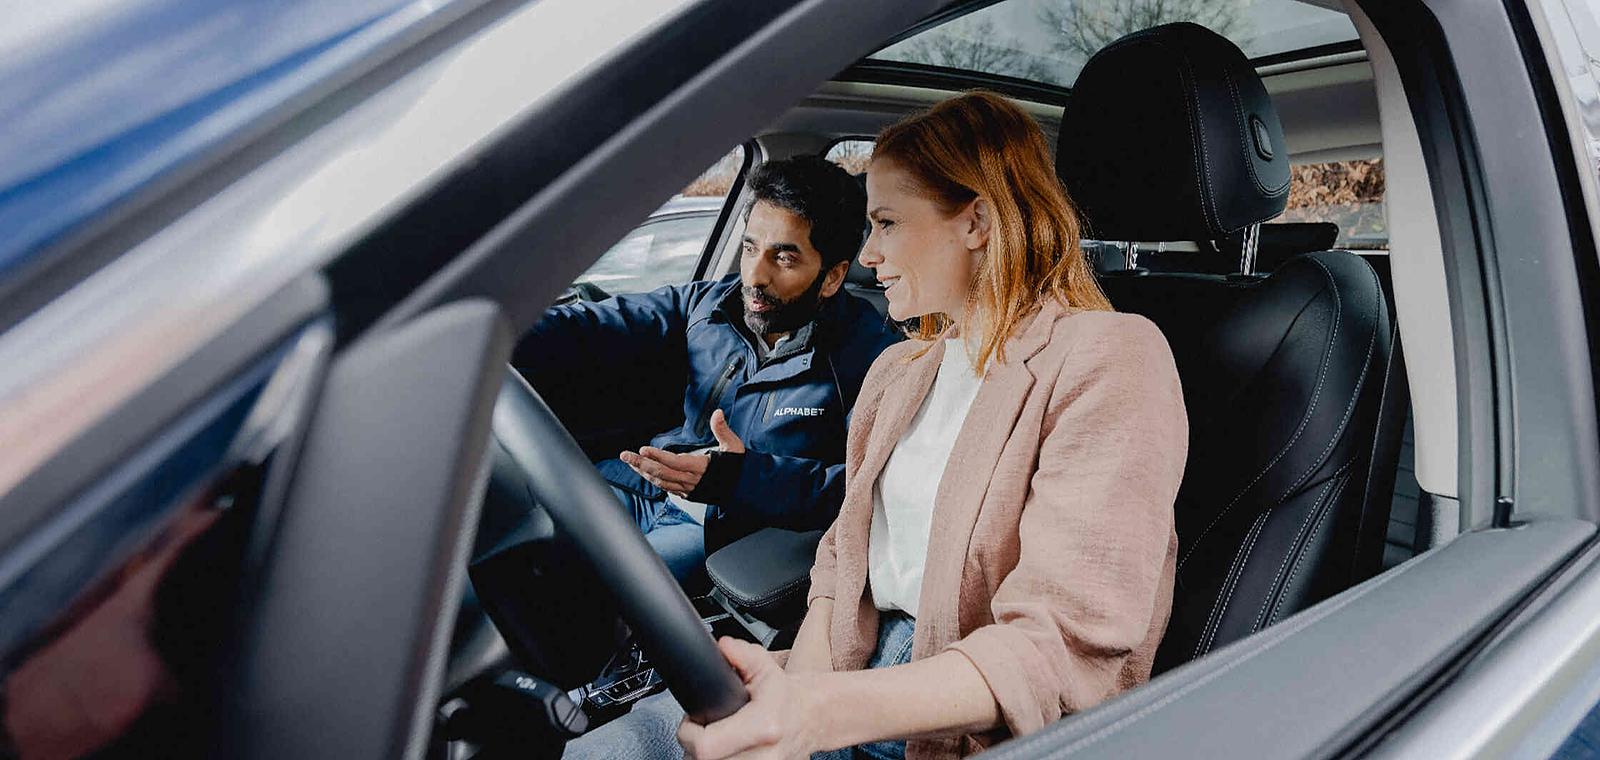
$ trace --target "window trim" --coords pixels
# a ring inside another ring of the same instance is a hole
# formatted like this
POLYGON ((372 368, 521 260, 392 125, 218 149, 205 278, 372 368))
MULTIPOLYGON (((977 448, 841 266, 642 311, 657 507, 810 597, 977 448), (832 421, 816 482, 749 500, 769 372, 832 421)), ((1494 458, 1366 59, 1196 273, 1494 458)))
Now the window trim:
POLYGON ((691 275, 691 282, 704 279, 709 268, 716 257, 716 253, 721 246, 723 234, 731 218, 738 199, 741 195, 740 191, 754 165, 759 148, 752 137, 736 146, 743 152, 743 160, 735 176, 734 183, 723 200, 723 204, 714 221, 691 275))

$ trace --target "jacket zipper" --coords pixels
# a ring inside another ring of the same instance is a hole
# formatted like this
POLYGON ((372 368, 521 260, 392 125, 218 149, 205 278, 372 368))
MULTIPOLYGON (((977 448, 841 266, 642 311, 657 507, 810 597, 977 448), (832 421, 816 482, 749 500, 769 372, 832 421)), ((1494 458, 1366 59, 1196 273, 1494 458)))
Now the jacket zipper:
POLYGON ((695 428, 697 435, 709 435, 709 420, 728 384, 738 369, 742 361, 741 357, 735 356, 730 361, 714 385, 702 408, 698 422, 695 428))

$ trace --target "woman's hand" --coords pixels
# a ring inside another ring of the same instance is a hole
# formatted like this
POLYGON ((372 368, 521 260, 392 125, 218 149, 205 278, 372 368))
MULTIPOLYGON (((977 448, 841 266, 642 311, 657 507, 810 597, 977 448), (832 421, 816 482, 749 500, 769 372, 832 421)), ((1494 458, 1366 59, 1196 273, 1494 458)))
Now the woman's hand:
POLYGON ((695 760, 720 760, 724 758, 805 758, 820 746, 814 733, 816 728, 810 714, 815 690, 805 674, 786 673, 769 652, 751 643, 725 637, 717 643, 723 655, 739 674, 749 692, 750 701, 733 715, 703 727, 685 717, 677 736, 689 757, 695 760))

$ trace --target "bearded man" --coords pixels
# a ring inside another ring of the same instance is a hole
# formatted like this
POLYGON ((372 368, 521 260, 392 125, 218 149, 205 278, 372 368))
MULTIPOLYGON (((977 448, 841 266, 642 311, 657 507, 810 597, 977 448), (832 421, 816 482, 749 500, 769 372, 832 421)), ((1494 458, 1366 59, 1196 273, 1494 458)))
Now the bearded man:
POLYGON ((843 496, 845 441, 851 408, 872 360, 902 336, 872 305, 841 288, 862 239, 866 195, 855 177, 820 157, 808 156, 765 163, 750 174, 739 275, 552 308, 516 348, 512 362, 568 426, 678 581, 691 590, 703 586, 705 555, 764 526, 806 531, 825 528, 835 519, 843 496))

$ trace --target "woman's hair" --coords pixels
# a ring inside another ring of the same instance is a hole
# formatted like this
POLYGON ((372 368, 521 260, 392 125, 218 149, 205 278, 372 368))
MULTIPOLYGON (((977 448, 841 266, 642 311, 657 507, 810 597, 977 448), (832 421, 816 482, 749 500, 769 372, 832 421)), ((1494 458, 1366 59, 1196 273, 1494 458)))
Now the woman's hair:
MULTIPOLYGON (((957 96, 882 130, 876 141, 871 162, 889 162, 910 174, 917 186, 911 189, 929 198, 947 214, 953 215, 978 196, 986 198, 993 210, 987 247, 970 288, 962 323, 982 326, 978 342, 975 366, 984 368, 991 357, 1004 362, 1003 343, 1025 318, 1049 298, 1080 309, 1112 310, 1080 246, 1080 218, 1057 176, 1046 139, 1036 122, 1017 106, 995 93, 976 91, 957 96)), ((930 341, 949 327, 949 315, 921 316, 911 334, 930 341)))

